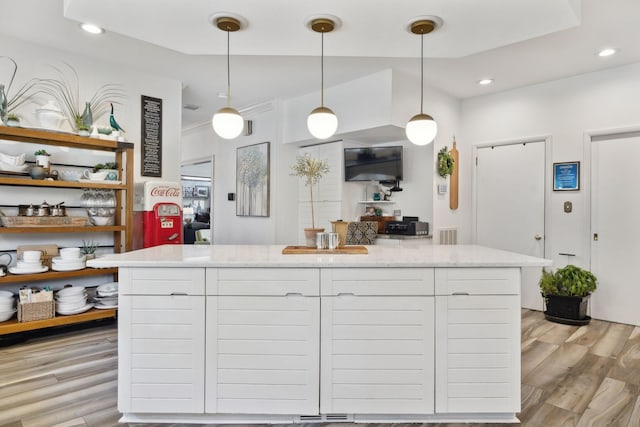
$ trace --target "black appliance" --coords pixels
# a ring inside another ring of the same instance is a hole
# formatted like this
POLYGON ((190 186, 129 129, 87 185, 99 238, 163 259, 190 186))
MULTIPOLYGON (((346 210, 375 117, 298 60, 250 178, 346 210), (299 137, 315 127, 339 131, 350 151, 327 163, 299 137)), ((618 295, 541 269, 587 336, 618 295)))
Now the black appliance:
POLYGON ((429 224, 426 222, 422 222, 418 221, 418 217, 403 217, 403 221, 389 221, 385 223, 386 225, 385 230, 386 234, 403 235, 429 235, 429 224))
POLYGON ((368 147, 344 148, 345 181, 385 181, 394 184, 398 187, 397 182, 403 179, 402 146, 381 146, 377 147, 368 147))

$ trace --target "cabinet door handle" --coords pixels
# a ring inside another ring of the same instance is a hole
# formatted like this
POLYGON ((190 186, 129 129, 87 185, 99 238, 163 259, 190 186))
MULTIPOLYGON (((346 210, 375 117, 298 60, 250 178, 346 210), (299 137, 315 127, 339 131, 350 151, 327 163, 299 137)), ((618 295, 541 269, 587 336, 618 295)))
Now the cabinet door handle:
POLYGON ((184 292, 173 292, 169 295, 174 296, 188 296, 188 294, 184 292))
POLYGON ((303 297, 303 294, 301 293, 286 293, 285 296, 288 297, 303 297))
POLYGON ((338 293, 337 296, 340 297, 353 297, 356 295, 353 293, 338 293))
POLYGON ((457 296, 467 296, 470 294, 467 292, 454 292, 450 295, 457 296))

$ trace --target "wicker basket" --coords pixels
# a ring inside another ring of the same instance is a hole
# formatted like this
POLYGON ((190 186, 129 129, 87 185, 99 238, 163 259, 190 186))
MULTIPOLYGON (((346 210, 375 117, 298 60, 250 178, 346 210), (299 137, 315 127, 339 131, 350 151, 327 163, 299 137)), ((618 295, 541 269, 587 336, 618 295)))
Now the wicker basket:
POLYGON ((41 301, 43 302, 22 303, 18 303, 18 322, 25 322, 49 319, 55 316, 55 301, 41 301))

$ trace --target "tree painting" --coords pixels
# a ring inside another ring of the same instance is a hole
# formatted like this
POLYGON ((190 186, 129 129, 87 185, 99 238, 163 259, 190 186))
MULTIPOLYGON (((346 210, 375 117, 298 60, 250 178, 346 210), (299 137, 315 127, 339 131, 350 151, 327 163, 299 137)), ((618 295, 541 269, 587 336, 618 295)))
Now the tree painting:
POLYGON ((270 143, 267 142, 258 144, 237 148, 236 181, 236 215, 241 216, 269 216, 269 155, 270 143))

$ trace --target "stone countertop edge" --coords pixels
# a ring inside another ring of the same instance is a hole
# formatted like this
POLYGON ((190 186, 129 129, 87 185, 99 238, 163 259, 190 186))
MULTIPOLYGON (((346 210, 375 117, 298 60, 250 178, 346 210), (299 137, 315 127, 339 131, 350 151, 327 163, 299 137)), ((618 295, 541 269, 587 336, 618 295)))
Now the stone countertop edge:
POLYGON ((545 267, 553 265, 551 260, 540 258, 474 245, 434 245, 430 243, 423 245, 394 246, 380 245, 367 246, 369 254, 282 254, 282 250, 286 245, 165 245, 123 253, 106 255, 86 262, 87 266, 97 268, 120 267, 166 267, 177 268, 181 267, 194 268, 202 267, 251 268, 409 268, 432 267, 545 267))

